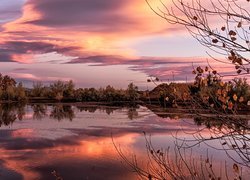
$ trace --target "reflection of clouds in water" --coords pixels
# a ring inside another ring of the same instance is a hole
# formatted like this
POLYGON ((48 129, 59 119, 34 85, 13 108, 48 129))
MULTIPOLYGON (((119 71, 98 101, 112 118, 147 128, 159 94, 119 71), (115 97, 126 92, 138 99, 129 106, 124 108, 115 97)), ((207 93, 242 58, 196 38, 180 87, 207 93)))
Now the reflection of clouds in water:
POLYGON ((76 136, 78 135, 69 130, 65 129, 48 129, 50 130, 45 129, 41 129, 41 130, 36 131, 36 135, 37 133, 36 137, 38 138, 53 139, 53 140, 58 139, 65 136, 76 136), (49 137, 48 135, 49 133, 49 137))
MULTIPOLYGON (((160 118, 145 107, 140 106, 131 108, 107 107, 89 106, 91 107, 78 106, 64 105, 62 104, 53 106, 41 105, 37 104, 26 107, 27 112, 23 113, 22 121, 10 121, 13 123, 11 127, 13 129, 23 129, 23 131, 16 131, 14 135, 27 136, 28 135, 39 138, 45 137, 53 139, 76 134, 70 131, 72 130, 89 129, 100 129, 104 130, 109 129, 119 129, 123 132, 141 132, 144 130, 151 132, 155 132, 174 131, 181 128, 188 130, 197 127, 195 126, 191 127, 191 125, 180 120, 160 118), (33 109, 33 115, 31 114, 33 109)), ((13 108, 8 108, 8 113, 3 114, 12 114, 17 111, 13 106, 9 106, 13 108)), ((8 127, 2 126, 1 129, 5 129, 8 127)), ((18 117, 14 113, 14 117, 18 117)))
POLYGON ((70 130, 64 129, 56 129, 50 128, 52 129, 35 129, 37 130, 29 129, 19 129, 12 131, 12 137, 15 138, 41 138, 53 140, 59 139, 59 138, 67 136, 76 136, 78 135, 70 130))
MULTIPOLYGON (((0 155, 1 159, 5 162, 4 165, 5 168, 14 170, 18 173, 24 176, 25 179, 34 179, 38 178, 45 179, 52 179, 50 172, 56 169, 65 179, 75 179, 84 178, 88 176, 97 179, 102 178, 104 173, 110 179, 117 179, 122 173, 125 179, 135 179, 134 175, 130 171, 126 171, 120 162, 111 140, 110 135, 106 137, 86 135, 84 130, 77 136, 62 137, 56 140, 49 139, 26 137, 29 130, 25 130, 27 133, 19 131, 13 134, 26 135, 22 137, 10 137, 9 141, 1 142, 0 155), (11 147, 5 145, 13 143, 11 147), (2 146, 4 142, 5 146, 2 146)), ((116 142, 125 147, 131 147, 136 141, 138 135, 134 134, 122 134, 115 137, 116 142)), ((13 177, 10 173, 9 177, 13 177)))
MULTIPOLYGON (((145 140, 142 131, 152 135, 152 142, 158 148, 174 147, 175 140, 173 136, 179 129, 178 138, 193 139, 193 133, 198 129, 191 117, 180 117, 180 119, 174 119, 166 113, 167 118, 163 118, 156 115, 145 107, 140 106, 138 109, 116 108, 113 109, 109 107, 107 113, 104 107, 94 110, 92 106, 89 110, 87 107, 78 109, 74 106, 71 107, 76 116, 71 121, 67 118, 60 121, 51 119, 47 116, 39 120, 35 119, 31 121, 24 118, 22 121, 15 121, 11 127, 1 127, 0 147, 1 157, 5 163, 4 168, 12 169, 28 178, 28 176, 34 178, 39 177, 42 179, 51 179, 50 172, 56 169, 65 179, 72 178, 87 177, 95 179, 102 178, 104 174, 111 179, 116 179, 122 175, 125 179, 138 179, 123 168, 112 143, 111 134, 112 133, 116 144, 123 148, 129 158, 133 153, 137 154, 141 161, 147 161, 147 156, 145 152, 145 140), (131 111, 136 111, 136 118, 129 119, 131 111), (110 109, 114 110, 110 115, 110 109)), ((227 159, 227 155, 222 151, 217 151, 210 148, 209 152, 216 160, 215 164, 219 164, 220 161, 227 159)), ((208 146, 200 143, 199 148, 193 148, 194 157, 206 156, 208 146)), ((214 140, 209 143, 215 147, 219 145, 217 140, 214 140)), ((209 132, 202 131, 202 134, 209 137, 209 132)), ((48 106, 47 111, 53 111, 53 107, 48 106)), ((45 108, 35 108, 39 110, 45 108)), ((32 108, 24 108, 29 110, 32 108)))

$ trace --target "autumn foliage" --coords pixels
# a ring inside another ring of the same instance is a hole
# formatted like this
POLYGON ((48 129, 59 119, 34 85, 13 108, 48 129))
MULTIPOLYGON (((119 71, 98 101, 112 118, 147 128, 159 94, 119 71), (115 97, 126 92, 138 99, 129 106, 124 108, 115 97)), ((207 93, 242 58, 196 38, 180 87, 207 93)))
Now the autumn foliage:
POLYGON ((250 99, 250 87, 248 83, 247 84, 247 79, 241 78, 236 78, 230 81, 223 81, 219 75, 216 70, 212 70, 211 68, 207 67, 204 68, 198 67, 192 71, 195 76, 195 80, 194 85, 190 87, 192 94, 201 99, 204 104, 212 108, 227 110, 234 111, 239 110, 245 107, 250 99))
POLYGON ((26 100, 27 96, 26 98, 25 90, 22 84, 22 83, 17 84, 15 80, 9 76, 7 75, 3 76, 0 72, 0 101, 21 101, 26 100))

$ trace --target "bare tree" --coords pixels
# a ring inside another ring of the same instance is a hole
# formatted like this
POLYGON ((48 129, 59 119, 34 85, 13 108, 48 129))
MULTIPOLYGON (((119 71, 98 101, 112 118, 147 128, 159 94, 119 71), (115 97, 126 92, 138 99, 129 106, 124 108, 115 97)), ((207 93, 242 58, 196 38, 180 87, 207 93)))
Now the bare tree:
MULTIPOLYGON (((198 67, 195 71, 197 84, 193 85, 200 91, 202 85, 206 86, 205 93, 201 94, 201 98, 192 97, 189 103, 194 107, 193 112, 196 116, 194 119, 196 123, 202 125, 197 131, 193 133, 193 138, 190 140, 178 138, 177 134, 175 138, 176 142, 173 148, 175 153, 172 157, 169 149, 155 149, 152 144, 150 138, 145 137, 148 161, 146 166, 141 166, 138 162, 137 158, 134 154, 131 159, 124 153, 121 148, 114 143, 116 150, 125 163, 131 167, 141 178, 150 179, 221 179, 221 175, 217 175, 209 158, 198 161, 191 154, 187 154, 187 149, 197 148, 201 144, 205 144, 209 147, 223 151, 235 162, 232 168, 236 175, 235 179, 242 179, 239 165, 249 169, 250 165, 250 161, 249 116, 240 115, 235 111, 240 103, 249 101, 249 97, 245 98, 241 95, 236 94, 240 91, 231 93, 229 89, 232 84, 222 82, 217 76, 217 71, 211 71, 198 67), (218 147, 213 145, 210 141, 217 141, 222 145, 218 147), (209 131, 209 138, 203 131, 209 131), (208 72, 208 76, 203 76, 204 72, 208 72), (201 111, 197 110, 198 107, 201 111)), ((210 0, 206 1, 196 0, 173 0, 170 2, 164 2, 160 0, 161 5, 156 8, 154 0, 145 0, 153 11, 159 16, 171 24, 184 26, 198 42, 209 49, 216 54, 223 55, 226 59, 221 59, 214 56, 214 54, 208 54, 215 60, 235 66, 235 75, 248 75, 250 71, 250 0, 210 0)), ((227 176, 227 169, 226 167, 222 178, 228 179, 232 178, 227 176)))
POLYGON ((219 54, 224 56, 227 59, 219 59, 210 54, 215 60, 225 63, 234 64, 236 71, 236 75, 243 74, 249 74, 250 70, 250 58, 249 54, 250 50, 250 42, 249 38, 250 32, 250 7, 249 0, 210 0, 206 1, 196 0, 172 0, 172 4, 158 0, 161 2, 161 6, 155 7, 154 2, 150 0, 146 0, 150 8, 159 16, 164 19, 169 23, 184 26, 199 43, 219 54))

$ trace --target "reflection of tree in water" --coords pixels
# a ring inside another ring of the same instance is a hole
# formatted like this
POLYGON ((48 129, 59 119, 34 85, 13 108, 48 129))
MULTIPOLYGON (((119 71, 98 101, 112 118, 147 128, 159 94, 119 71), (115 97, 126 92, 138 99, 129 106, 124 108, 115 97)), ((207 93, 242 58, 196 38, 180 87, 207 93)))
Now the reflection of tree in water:
POLYGON ((22 120, 25 115, 26 114, 25 109, 26 104, 20 103, 19 102, 16 106, 17 110, 17 116, 18 120, 22 120))
POLYGON ((71 122, 75 116, 74 109, 73 111, 72 106, 68 105, 64 105, 58 104, 60 105, 56 105, 52 107, 52 110, 50 114, 50 117, 59 121, 63 119, 69 119, 71 122))
POLYGON ((11 124, 16 120, 22 120, 24 115, 25 115, 25 108, 24 110, 25 104, 15 104, 7 103, 5 104, 0 104, 0 126, 4 125, 6 126, 11 124))
POLYGON ((180 118, 190 118, 194 117, 190 114, 189 109, 172 108, 165 108, 154 105, 147 105, 149 104, 145 105, 145 107, 151 111, 156 115, 159 117, 164 118, 177 119, 177 117, 180 118))
POLYGON ((124 162, 130 167, 133 172, 137 173, 140 178, 137 179, 147 179, 151 180, 155 179, 159 180, 174 179, 182 180, 191 179, 195 180, 208 179, 212 180, 229 179, 228 176, 230 172, 230 175, 234 175, 233 179, 243 179, 241 170, 239 166, 235 162, 230 168, 221 166, 222 167, 215 166, 213 159, 208 156, 200 157, 192 153, 192 149, 188 150, 175 144, 173 147, 169 147, 166 149, 161 148, 157 148, 152 144, 151 140, 151 136, 147 136, 144 133, 146 144, 146 159, 143 160, 143 162, 135 155, 129 155, 122 150, 121 147, 114 143, 116 142, 112 139, 117 152, 124 162))
POLYGON ((77 106, 77 109, 81 112, 85 111, 86 112, 94 113, 98 110, 102 111, 103 112, 104 112, 109 115, 113 113, 115 110, 123 108, 121 107, 117 107, 101 106, 77 106))
POLYGON ((76 106, 79 111, 81 112, 85 111, 83 112, 87 112, 94 113, 97 109, 99 107, 95 106, 76 106))
POLYGON ((113 110, 117 110, 116 109, 108 107, 105 107, 105 110, 106 114, 110 115, 111 114, 115 111, 113 110))
POLYGON ((138 118, 138 112, 136 107, 130 107, 127 112, 128 118, 131 120, 138 118))
POLYGON ((33 113, 33 119, 37 119, 40 120, 47 116, 47 105, 45 104, 34 104, 32 105, 33 113))
POLYGON ((123 107, 115 106, 100 106, 99 108, 101 112, 104 112, 109 115, 113 113, 115 111, 122 108, 123 107))
POLYGON ((118 153, 126 164, 143 179, 221 179, 242 179, 247 178, 248 174, 250 171, 250 139, 249 116, 225 114, 222 116, 215 116, 214 114, 206 117, 198 115, 194 119, 195 124, 199 126, 191 132, 189 128, 188 133, 183 130, 179 131, 182 133, 187 133, 187 136, 184 135, 178 136, 178 132, 174 138, 174 145, 166 149, 153 146, 149 137, 145 137, 146 143, 147 157, 146 162, 143 160, 147 165, 146 167, 139 162, 142 161, 135 156, 137 155, 129 156, 123 152, 121 148, 114 143, 118 153), (210 150, 223 152, 228 158, 225 159, 225 164, 214 166, 214 162, 212 159, 212 153, 210 158, 209 152, 210 150), (201 147, 201 145, 206 145, 202 148, 207 147, 207 156, 198 158, 193 154, 193 150, 201 147), (227 163, 231 164, 229 167, 227 163))
POLYGON ((116 108, 116 106, 112 107, 106 106, 103 106, 99 107, 101 111, 106 113, 106 114, 110 115, 115 111, 122 108, 122 107, 117 106, 116 108))
MULTIPOLYGON (((242 159, 243 163, 236 159, 233 159, 228 153, 227 155, 234 161, 232 165, 228 166, 228 160, 230 159, 225 159, 225 164, 218 165, 213 159, 213 157, 208 154, 204 156, 196 156, 193 152, 194 147, 200 147, 197 142, 197 146, 185 146, 185 143, 191 143, 186 140, 181 141, 177 139, 173 146, 166 148, 166 149, 157 147, 152 144, 150 137, 145 135, 146 143, 146 152, 147 158, 142 161, 134 154, 131 157, 131 154, 124 153, 120 146, 115 144, 114 139, 113 142, 115 147, 119 155, 126 164, 130 167, 132 171, 138 174, 141 179, 157 179, 161 180, 168 179, 181 179, 179 180, 192 179, 196 180, 205 179, 209 179, 213 180, 218 179, 235 179, 240 180, 248 177, 249 170, 247 164, 249 165, 250 161, 245 156, 244 152, 236 150, 236 146, 231 150, 238 153, 238 154, 242 159), (246 160, 244 162, 243 156, 246 160), (242 164, 245 168, 241 167, 242 164)), ((247 144, 240 147, 248 150, 247 144)), ((227 153, 227 149, 221 149, 223 150, 227 153)))
POLYGON ((201 116, 194 118, 195 123, 198 125, 204 125, 206 128, 201 128, 193 134, 194 140, 185 143, 185 147, 194 147, 200 143, 204 143, 217 150, 223 150, 228 156, 230 158, 239 164, 250 168, 250 136, 249 117, 245 115, 245 118, 236 115, 232 116, 228 115, 224 117, 217 117, 215 120, 214 118, 201 116), (214 147, 210 145, 213 140, 217 140, 222 145, 219 147, 214 147), (202 132, 209 129, 210 137, 204 136, 202 132))
POLYGON ((246 131, 248 128, 248 120, 239 117, 239 118, 234 117, 234 121, 232 118, 228 117, 225 119, 221 120, 217 118, 215 120, 213 117, 203 116, 197 116, 193 118, 196 125, 201 126, 203 125, 209 129, 215 129, 215 128, 221 131, 223 129, 232 129, 237 132, 246 131))

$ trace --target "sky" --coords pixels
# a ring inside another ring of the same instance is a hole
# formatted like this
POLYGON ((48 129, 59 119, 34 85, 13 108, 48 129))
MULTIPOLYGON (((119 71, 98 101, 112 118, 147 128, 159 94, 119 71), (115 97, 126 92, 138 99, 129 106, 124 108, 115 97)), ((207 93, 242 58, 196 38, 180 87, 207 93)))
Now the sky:
MULTIPOLYGON (((118 88, 125 88, 131 81, 142 89, 151 88, 155 85, 146 82, 149 77, 157 77, 166 82, 176 81, 181 82, 192 81, 194 77, 191 73, 193 65, 197 66, 206 64, 208 56, 205 48, 198 43, 183 27, 171 25, 153 13, 144 0, 48 0, 0 0, 0 73, 7 74, 13 77, 26 86, 32 86, 33 82, 40 81, 46 84, 58 80, 68 81, 73 80, 77 87, 104 87, 109 84, 118 88)), ((216 67, 223 67, 223 71, 227 72, 231 72, 231 67, 217 64, 216 67)), ((150 0, 154 7, 161 6, 158 0, 150 0)), ((165 1, 167 6, 171 3, 165 1)))

